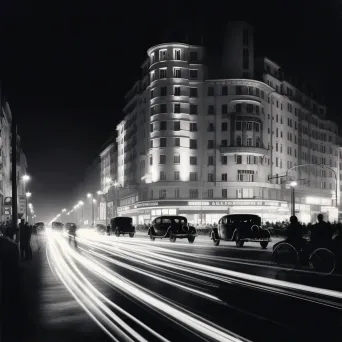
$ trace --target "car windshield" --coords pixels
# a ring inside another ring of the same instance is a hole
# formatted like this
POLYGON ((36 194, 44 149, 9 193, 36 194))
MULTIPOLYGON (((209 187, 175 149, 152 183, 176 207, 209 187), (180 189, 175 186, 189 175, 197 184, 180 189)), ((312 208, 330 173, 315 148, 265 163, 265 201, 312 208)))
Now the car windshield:
POLYGON ((187 223, 185 219, 183 218, 174 218, 174 222, 177 224, 186 224, 187 223))
POLYGON ((237 217, 233 219, 236 224, 253 225, 260 225, 261 223, 261 218, 257 216, 240 216, 242 217, 237 217))
POLYGON ((132 222, 132 218, 128 217, 117 217, 114 219, 116 224, 121 224, 119 225, 126 224, 131 224, 132 222))

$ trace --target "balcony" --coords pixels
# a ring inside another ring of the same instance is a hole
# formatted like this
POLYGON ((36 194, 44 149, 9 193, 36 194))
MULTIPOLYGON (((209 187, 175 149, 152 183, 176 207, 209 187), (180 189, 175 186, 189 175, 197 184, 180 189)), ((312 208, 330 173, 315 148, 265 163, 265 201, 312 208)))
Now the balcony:
POLYGON ((220 150, 222 154, 222 155, 241 154, 262 156, 269 155, 269 150, 262 146, 242 146, 230 145, 232 146, 222 147, 221 145, 220 150))

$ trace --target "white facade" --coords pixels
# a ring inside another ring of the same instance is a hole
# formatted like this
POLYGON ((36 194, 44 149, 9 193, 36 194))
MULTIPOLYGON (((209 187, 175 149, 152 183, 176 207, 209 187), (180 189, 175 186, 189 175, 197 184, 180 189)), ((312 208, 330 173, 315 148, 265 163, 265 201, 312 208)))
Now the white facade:
POLYGON ((336 220, 340 194, 340 173, 338 129, 336 124, 326 119, 326 108, 304 94, 282 78, 280 67, 265 57, 259 63, 261 74, 259 80, 254 80, 253 31, 248 24, 236 23, 229 26, 234 34, 228 35, 224 44, 222 63, 222 75, 232 78, 208 79, 204 47, 178 43, 159 44, 147 50, 148 58, 142 66, 143 74, 142 80, 137 82, 126 98, 125 119, 117 126, 118 160, 118 174, 117 181, 121 187, 119 212, 123 215, 132 215, 136 223, 146 223, 161 214, 185 214, 192 223, 212 224, 226 213, 258 213, 264 221, 280 221, 290 218, 290 192, 288 180, 296 180, 296 207, 300 221, 311 221, 316 213, 325 212, 330 220, 336 220), (317 164, 298 167, 304 164, 317 164), (240 43, 235 40, 242 38, 240 43))

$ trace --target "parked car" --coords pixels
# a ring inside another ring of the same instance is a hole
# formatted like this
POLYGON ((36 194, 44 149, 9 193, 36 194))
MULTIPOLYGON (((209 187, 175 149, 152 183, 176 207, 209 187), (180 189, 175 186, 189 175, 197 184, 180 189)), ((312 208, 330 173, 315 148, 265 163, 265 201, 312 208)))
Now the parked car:
POLYGON ((186 218, 182 216, 162 216, 155 218, 152 222, 151 226, 149 227, 148 234, 153 242, 157 238, 169 238, 171 242, 175 242, 177 238, 187 238, 189 243, 193 243, 197 235, 197 231, 195 227, 189 225, 186 218))
POLYGON ((111 219, 110 226, 112 232, 118 237, 125 234, 129 234, 129 236, 133 238, 135 233, 135 226, 133 225, 133 221, 131 217, 116 217, 111 219))
POLYGON ((64 227, 64 231, 67 233, 70 233, 68 232, 72 233, 76 232, 77 227, 75 223, 66 223, 64 227))
POLYGON ((33 231, 38 232, 36 233, 44 232, 45 228, 45 226, 44 222, 36 222, 33 226, 33 231))
POLYGON ((212 228, 210 236, 213 241, 215 246, 218 246, 221 240, 230 241, 236 241, 236 246, 241 247, 243 246, 245 242, 259 242, 263 249, 267 248, 268 244, 271 240, 269 230, 261 228, 261 217, 257 215, 245 214, 235 214, 231 215, 225 215, 219 220, 218 227, 212 228))
POLYGON ((96 232, 100 233, 101 234, 105 234, 107 229, 106 230, 106 226, 102 224, 96 224, 95 228, 96 232))
POLYGON ((63 232, 64 228, 64 224, 59 222, 52 222, 52 230, 63 232))

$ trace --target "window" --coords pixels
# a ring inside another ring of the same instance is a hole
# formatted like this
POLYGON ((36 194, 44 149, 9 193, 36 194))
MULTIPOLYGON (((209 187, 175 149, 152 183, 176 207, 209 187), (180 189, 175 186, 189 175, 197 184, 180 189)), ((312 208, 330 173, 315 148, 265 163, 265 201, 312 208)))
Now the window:
POLYGON ((174 131, 179 131, 180 129, 180 121, 175 121, 174 124, 174 131))
POLYGON ((174 68, 174 77, 177 78, 181 78, 181 69, 179 68, 174 68))
POLYGON ((208 173, 208 182, 214 182, 214 174, 212 173, 208 173))
POLYGON ((198 180, 197 173, 198 172, 190 172, 190 181, 197 181, 198 180))
POLYGON ((190 51, 189 57, 189 61, 192 62, 198 61, 198 52, 196 51, 190 51))
POLYGON ((150 148, 153 148, 153 140, 150 140, 150 148))
POLYGON ((190 97, 194 98, 192 97, 198 97, 198 89, 196 88, 190 88, 190 97))
POLYGON ((247 104, 247 112, 249 113, 253 113, 253 105, 251 104, 247 104))
POLYGON ((159 53, 159 60, 162 61, 166 60, 167 58, 167 50, 160 50, 159 53))
POLYGON ((165 69, 160 69, 159 72, 159 78, 162 79, 167 78, 167 70, 165 69))
POLYGON ((208 123, 208 127, 207 130, 208 132, 212 132, 215 131, 214 124, 212 123, 208 123))
POLYGON ((197 149, 197 140, 193 139, 190 139, 190 149, 197 149))
POLYGON ((160 156, 160 160, 159 164, 166 164, 166 155, 161 154, 160 156))
POLYGON ((224 96, 228 95, 228 87, 226 86, 222 86, 222 90, 221 95, 224 96))
POLYGON ((227 189, 222 189, 222 198, 227 198, 228 197, 227 193, 227 189))
POLYGON ((236 164, 242 164, 242 156, 240 155, 235 155, 236 160, 236 164))
POLYGON ((151 123, 150 126, 150 132, 153 132, 154 128, 153 127, 153 123, 151 123))
POLYGON ((190 156, 190 165, 197 165, 197 157, 195 156, 190 156))
POLYGON ((227 165, 227 158, 228 160, 227 156, 223 156, 222 155, 221 160, 222 165, 227 165))
POLYGON ((245 127, 247 131, 252 131, 252 122, 245 122, 245 127))
POLYGON ((198 189, 190 189, 189 191, 189 195, 190 199, 197 199, 198 197, 198 189))
POLYGON ((210 96, 214 96, 214 87, 210 87, 212 86, 208 87, 207 95, 210 96))
POLYGON ((242 140, 241 136, 237 136, 236 139, 236 145, 237 147, 241 147, 242 145, 242 140))
POLYGON ((150 94, 150 98, 153 99, 154 97, 154 90, 151 90, 150 94))
POLYGON ((221 147, 227 147, 228 146, 228 142, 225 138, 224 140, 221 140, 221 147))
POLYGON ((260 137, 256 137, 256 147, 261 147, 261 141, 260 137))
POLYGON ((247 141, 247 146, 253 146, 252 142, 252 138, 247 138, 246 143, 247 141))
POLYGON ((194 115, 198 114, 197 109, 197 105, 193 104, 190 104, 190 114, 194 115))
POLYGON ((166 179, 166 173, 164 171, 160 171, 160 179, 161 181, 165 181, 166 179))
POLYGON ((254 130, 255 132, 259 132, 260 130, 260 124, 258 123, 253 123, 254 130))
POLYGON ((209 105, 208 108, 208 115, 214 115, 215 114, 215 110, 213 105, 209 105))
POLYGON ((254 170, 238 170, 238 175, 237 180, 239 181, 250 182, 254 182, 254 170))
POLYGON ((161 87, 160 92, 160 96, 167 96, 167 87, 161 87))
POLYGON ((174 179, 175 181, 179 181, 180 179, 180 171, 174 171, 174 179))
POLYGON ((208 192, 208 198, 213 198, 213 189, 209 189, 208 192))
POLYGON ((149 162, 150 166, 153 165, 153 157, 151 154, 149 157, 149 162))
POLYGON ((222 175, 221 173, 221 181, 227 181, 227 173, 223 173, 222 175))
POLYGON ((166 103, 162 103, 159 108, 161 114, 162 113, 167 113, 167 108, 166 103))
POLYGON ((180 193, 179 189, 175 189, 175 198, 180 198, 180 193))
POLYGON ((189 72, 190 76, 190 79, 197 79, 198 77, 198 70, 196 69, 190 69, 190 74, 189 72))
POLYGON ((174 52, 174 59, 177 60, 181 60, 181 53, 180 49, 175 49, 174 52))
POLYGON ((214 157, 213 156, 209 156, 208 159, 208 165, 214 165, 214 157))
POLYGON ((179 147, 180 145, 180 138, 175 138, 174 141, 174 146, 179 147))
POLYGON ((174 96, 180 96, 181 95, 180 88, 181 87, 177 86, 175 87, 174 88, 174 96))
POLYGON ((221 113, 223 114, 227 114, 228 112, 228 108, 227 104, 223 104, 221 107, 221 113))
POLYGON ((242 105, 243 104, 239 103, 235 105, 235 110, 237 113, 241 113, 242 111, 242 105))
POLYGON ((214 147, 214 140, 208 140, 208 143, 207 148, 209 149, 213 149, 214 147))
POLYGON ((191 122, 190 125, 190 131, 194 132, 197 131, 197 122, 191 122))
POLYGON ((165 199, 166 197, 166 190, 165 189, 161 189, 160 191, 159 189, 159 199, 165 199))
POLYGON ((227 131, 228 130, 228 126, 227 122, 222 122, 221 125, 221 131, 227 131))
POLYGON ((180 113, 181 111, 181 107, 179 103, 175 103, 174 106, 174 113, 180 113))
POLYGON ((160 130, 167 130, 167 121, 161 121, 160 124, 160 130))
POLYGON ((166 138, 160 138, 160 147, 164 148, 165 146, 166 148, 166 138))
POLYGON ((174 157, 174 164, 179 164, 180 162, 180 155, 179 154, 175 154, 174 157))
POLYGON ((242 122, 240 121, 236 121, 235 124, 235 130, 237 131, 241 131, 242 129, 242 122))

